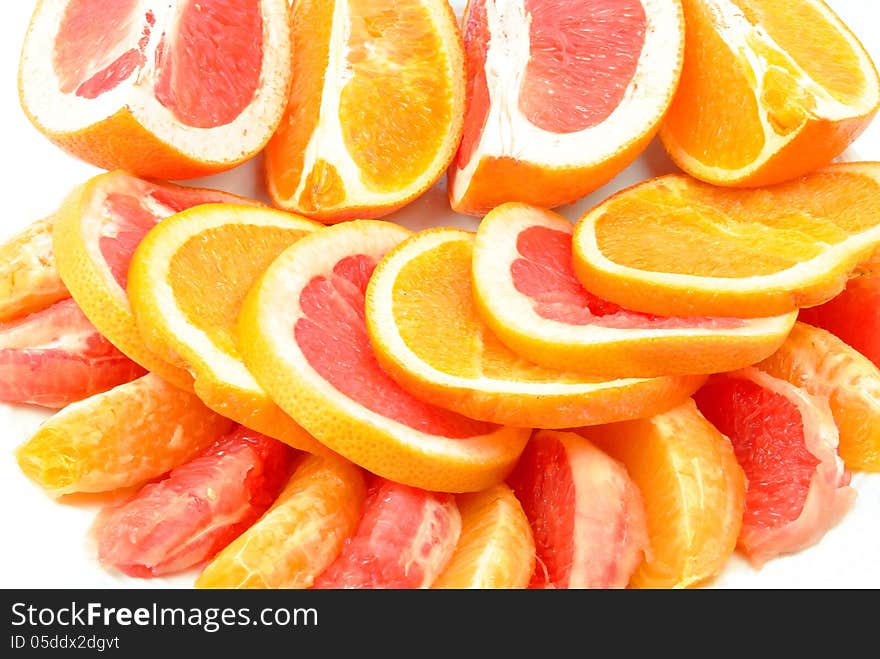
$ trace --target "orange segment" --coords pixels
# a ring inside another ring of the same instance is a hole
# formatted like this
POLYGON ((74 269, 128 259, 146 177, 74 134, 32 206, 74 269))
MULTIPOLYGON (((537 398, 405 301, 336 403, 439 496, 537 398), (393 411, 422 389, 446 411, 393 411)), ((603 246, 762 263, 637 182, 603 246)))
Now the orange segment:
POLYGON ((668 412, 651 418, 577 430, 622 463, 642 493, 646 511, 651 554, 632 576, 631 586, 643 588, 687 587, 700 584, 718 573, 734 551, 742 522, 745 496, 745 479, 729 441, 701 415, 692 400, 668 412))

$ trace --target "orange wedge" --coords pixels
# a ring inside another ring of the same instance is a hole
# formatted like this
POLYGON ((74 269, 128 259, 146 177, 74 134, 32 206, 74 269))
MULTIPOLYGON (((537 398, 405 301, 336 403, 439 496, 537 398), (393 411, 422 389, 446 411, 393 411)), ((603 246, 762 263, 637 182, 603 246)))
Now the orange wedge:
POLYGON ((527 362, 506 348, 480 319, 472 290, 471 268, 474 234, 456 229, 432 229, 416 234, 382 260, 375 270, 367 290, 366 317, 374 351, 384 369, 411 394, 475 419, 523 427, 560 428, 611 422, 655 414, 680 404, 703 383, 702 376, 690 376, 611 380, 587 376, 568 370, 552 370, 527 362))
POLYGON ((297 46, 293 64, 293 85, 287 111, 265 154, 268 189, 277 206, 327 222, 382 216, 415 199, 439 178, 452 159, 462 132, 465 92, 463 47, 455 18, 446 0, 304 0, 293 3, 293 39, 297 46))
POLYGON ((535 567, 535 545, 530 526, 522 507, 511 489, 502 483, 481 492, 457 496, 457 504, 463 522, 458 544, 450 562, 431 587, 435 589, 520 589, 528 587, 535 567))
POLYGON ((642 493, 646 513, 651 553, 634 574, 629 585, 642 588, 681 588, 701 584, 718 573, 734 551, 742 523, 745 497, 745 478, 728 439, 719 432, 700 413, 692 400, 668 412, 648 419, 577 430, 622 463, 642 493))
POLYGON ((276 406, 242 363, 235 336, 235 326, 243 299, 257 278, 284 249, 323 225, 281 211, 230 204, 205 204, 184 211, 160 223, 147 234, 132 256, 128 278, 129 301, 147 349, 193 374, 195 392, 210 408, 248 427, 310 452, 327 451, 276 406))
POLYGON ((24 473, 54 497, 77 492, 101 492, 144 483, 187 461, 233 427, 233 422, 210 411, 196 396, 173 387, 154 375, 148 374, 138 379, 68 406, 46 421, 27 442, 18 448, 16 454, 19 465, 24 473))
POLYGON ((310 588, 315 580, 338 556, 345 540, 355 532, 362 513, 366 490, 363 474, 357 467, 337 457, 306 456, 299 464, 285 488, 271 508, 251 527, 219 553, 205 568, 195 583, 196 588, 310 588))
POLYGON ((630 309, 661 315, 704 315, 749 318, 783 314, 830 299, 844 288, 848 275, 880 245, 880 222, 876 210, 880 202, 880 163, 847 163, 834 165, 790 182, 758 190, 720 189, 677 174, 646 181, 614 195, 579 219, 573 238, 573 263, 580 282, 592 293, 630 309))
POLYGON ((792 179, 829 163, 866 128, 880 105, 880 82, 873 62, 857 39, 824 2, 817 0, 683 0, 687 28, 684 63, 679 87, 659 133, 670 156, 689 174, 719 186, 759 186, 792 179))
POLYGON ((460 492, 482 490, 501 481, 509 472, 529 437, 529 429, 502 427, 466 418, 409 395, 382 370, 371 348, 364 319, 364 295, 376 262, 411 234, 408 230, 387 222, 367 220, 343 223, 306 236, 283 252, 261 277, 244 302, 238 323, 238 344, 246 365, 276 403, 320 442, 359 465, 390 480, 432 491, 460 492))

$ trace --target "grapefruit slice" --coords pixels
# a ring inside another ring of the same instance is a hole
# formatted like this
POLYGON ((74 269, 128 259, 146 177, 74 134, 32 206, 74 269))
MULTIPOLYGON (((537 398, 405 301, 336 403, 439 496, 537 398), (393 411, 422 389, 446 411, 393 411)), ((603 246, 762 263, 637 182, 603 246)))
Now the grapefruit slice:
POLYGON ((776 556, 798 551, 816 543, 845 515, 855 498, 855 491, 848 486, 850 477, 837 453, 838 433, 827 403, 810 395, 785 381, 753 368, 749 368, 729 374, 713 376, 694 397, 701 411, 732 442, 736 456, 748 479, 743 523, 739 538, 739 545, 754 565, 759 567, 776 556))
POLYGON ((408 394, 381 369, 371 348, 364 317, 364 294, 375 265, 386 253, 410 235, 408 230, 387 222, 366 220, 343 223, 306 236, 283 252, 266 271, 245 299, 238 323, 238 344, 246 365, 276 403, 314 437, 334 451, 376 474, 416 487, 449 492, 479 491, 501 481, 512 467, 528 439, 529 430, 479 422, 445 410, 408 394))
POLYGON ((583 438, 572 433, 541 430, 534 435, 508 481, 522 505, 534 533, 537 564, 531 583, 532 588, 624 588, 649 550, 645 513, 641 494, 622 466, 583 438))
POLYGON ((233 422, 212 412, 194 395, 178 389, 151 373, 138 379, 68 406, 43 423, 30 439, 18 448, 16 454, 19 466, 27 476, 55 497, 77 492, 102 492, 137 485, 158 477, 190 459, 233 426, 233 422))
POLYGON ((522 589, 528 586, 535 568, 535 544, 529 522, 520 504, 512 490, 504 484, 499 484, 481 492, 459 495, 456 499, 462 522, 460 538, 449 564, 432 585, 432 589, 522 589))
POLYGON ((124 504, 103 509, 94 525, 99 561, 134 577, 155 577, 179 572, 210 558, 249 527, 273 502, 287 481, 294 453, 286 444, 239 426, 232 432, 220 438, 195 458, 175 468, 163 479, 145 486, 124 504))
POLYGON ((383 216, 417 198, 441 176, 453 157, 461 136, 465 98, 464 54, 456 21, 448 2, 441 0, 305 0, 293 3, 293 39, 297 46, 293 64, 293 85, 286 114, 266 150, 267 188, 277 206, 326 222, 383 216))
POLYGON ((256 154, 266 143, 281 119, 290 82, 291 48, 287 0, 43 0, 37 4, 24 42, 19 69, 19 93, 22 106, 33 124, 50 140, 73 155, 104 169, 122 168, 143 176, 176 179, 205 175, 231 168, 256 154))
POLYGON ((782 314, 827 301, 844 289, 849 274, 871 255, 880 243, 880 221, 875 210, 880 202, 880 163, 839 163, 787 183, 756 190, 723 189, 701 183, 683 175, 671 175, 649 180, 616 194, 585 214, 578 222, 573 237, 574 269, 579 280, 591 293, 631 309, 661 315, 707 315, 751 318, 782 314))
POLYGON ((492 210, 480 223, 474 248, 473 267, 473 292, 482 317, 499 339, 520 356, 547 367, 620 377, 634 377, 721 372, 746 367, 766 357, 781 345, 796 319, 795 312, 776 317, 749 319, 706 317, 670 317, 634 312, 594 295, 581 286, 572 267, 571 224, 558 214, 523 204, 509 203, 492 210))
POLYGON ((272 507, 252 526, 225 548, 208 564, 195 583, 196 588, 311 588, 315 578, 329 566, 340 553, 345 539, 354 533, 361 515, 366 493, 363 472, 351 463, 338 457, 309 456, 304 457, 272 507))
POLYGON ((687 25, 684 64, 678 89, 659 133, 669 154, 685 172, 715 185, 760 186, 792 179, 831 162, 867 127, 880 105, 880 80, 868 53, 827 5, 819 0, 682 0, 687 25))
POLYGON ((634 160, 649 143, 671 101, 681 70, 685 26, 679 1, 640 0, 470 0, 463 21, 468 66, 467 107, 463 140, 449 176, 449 197, 454 210, 479 215, 506 201, 521 201, 548 208, 571 202, 603 185, 634 160))
POLYGON ((416 396, 475 419, 521 427, 566 428, 651 415, 677 405, 699 387, 704 378, 691 376, 612 380, 582 375, 569 369, 553 371, 524 360, 506 348, 485 325, 478 314, 472 288, 473 233, 455 229, 432 229, 416 234, 385 257, 377 267, 367 289, 366 318, 372 344, 380 364, 399 384, 416 396))
POLYGON ((211 409, 248 427, 310 452, 327 452, 326 448, 310 436, 275 405, 242 362, 235 338, 235 325, 243 299, 257 278, 285 248, 323 225, 281 211, 230 204, 204 204, 181 212, 154 227, 135 250, 128 272, 128 298, 141 335, 147 348, 190 372, 194 378, 194 391, 211 409))
POLYGON ((461 532, 461 517, 454 498, 451 494, 433 493, 383 479, 376 479, 371 485, 364 507, 362 518, 355 533, 345 540, 340 556, 315 580, 315 589, 401 589, 428 588, 445 569, 452 557, 461 532))
POLYGON ((72 192, 57 213, 53 236, 54 253, 60 275, 84 313, 103 335, 126 355, 145 368, 181 388, 192 389, 192 378, 189 373, 159 357, 145 346, 136 324, 126 292, 129 262, 137 246, 149 230, 164 218, 195 205, 213 202, 252 204, 258 203, 220 191, 189 188, 142 180, 119 170, 94 177, 72 192))
POLYGON ((689 400, 681 406, 652 418, 584 428, 577 431, 623 464, 642 494, 650 544, 650 553, 633 574, 630 585, 639 588, 683 588, 702 584, 720 572, 734 551, 742 523, 745 493, 745 478, 729 441, 701 415, 693 401, 689 400))

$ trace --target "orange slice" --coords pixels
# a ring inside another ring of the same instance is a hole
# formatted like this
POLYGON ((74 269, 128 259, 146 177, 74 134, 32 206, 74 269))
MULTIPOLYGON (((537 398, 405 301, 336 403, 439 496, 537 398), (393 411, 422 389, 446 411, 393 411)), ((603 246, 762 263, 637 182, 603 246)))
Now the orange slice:
POLYGON ((408 230, 387 222, 366 220, 341 224, 308 235, 282 253, 258 281, 243 304, 238 327, 239 348, 249 369, 278 405, 321 442, 357 464, 388 479, 427 490, 453 492, 478 491, 500 482, 508 473, 528 440, 529 430, 497 426, 458 416, 408 394, 381 369, 371 348, 364 318, 364 294, 375 265, 388 251, 411 235, 408 230))
POLYGON ((326 452, 324 446, 313 439, 275 405, 242 362, 235 338, 235 326, 243 299, 257 278, 284 249, 323 225, 281 211, 230 204, 205 204, 184 211, 160 223, 147 234, 132 256, 128 277, 128 296, 138 327, 147 349, 193 374, 195 392, 212 409, 246 426, 304 450, 326 452))
POLYGON ((710 315, 749 318, 788 313, 802 306, 812 306, 828 300, 844 288, 849 273, 870 256, 880 242, 880 221, 875 210, 880 203, 880 163, 840 163, 791 182, 759 190, 720 189, 680 175, 663 176, 640 184, 616 194, 583 216, 576 226, 573 241, 574 269, 580 281, 591 293, 631 309, 662 315, 710 315))
POLYGON ((382 216, 404 205, 429 188, 441 175, 453 157, 461 135, 465 94, 463 49, 456 21, 449 4, 443 0, 398 0, 391 4, 382 0, 305 0, 293 3, 293 38, 298 47, 293 62, 293 86, 286 114, 265 152, 268 189, 277 206, 327 222, 382 216))
POLYGON ((402 386, 416 396, 475 419, 523 427, 561 428, 610 422, 654 414, 676 406, 697 389, 705 378, 693 376, 611 380, 587 376, 568 370, 551 370, 524 360, 505 347, 480 319, 472 290, 471 268, 474 234, 456 229, 432 229, 416 234, 382 260, 374 272, 367 290, 366 318, 372 344, 380 364, 402 386))
POLYGON ((212 412, 194 395, 180 390, 152 374, 148 374, 138 379, 68 406, 46 421, 28 441, 17 449, 17 461, 23 472, 54 497, 77 492, 102 492, 144 483, 187 461, 233 427, 233 422, 212 412))
POLYGON ((260 152, 280 122, 290 82, 291 47, 287 0, 114 0, 41 0, 35 8, 23 47, 19 69, 19 94, 24 111, 40 132, 68 152, 104 169, 123 168, 144 176, 177 179, 205 175, 233 167, 260 152))
POLYGON ((642 493, 646 513, 651 554, 636 570, 629 585, 642 588, 687 587, 705 582, 720 571, 735 549, 743 518, 746 482, 730 442, 701 415, 692 400, 668 412, 648 419, 579 429, 579 433, 622 462, 642 493))
POLYGON ((632 162, 649 143, 672 99, 681 71, 684 41, 684 19, 679 1, 635 0, 469 0, 463 21, 468 66, 467 109, 462 143, 449 175, 449 194, 452 207, 460 212, 482 215, 504 201, 523 201, 547 208, 569 203, 601 186, 632 162))
POLYGON ((354 533, 359 521, 366 496, 366 489, 362 472, 352 464, 337 457, 306 456, 298 466, 287 485, 271 508, 251 527, 225 548, 207 565, 194 584, 198 588, 310 588, 316 579, 340 554, 344 541, 354 533))
POLYGON ((481 221, 474 247, 473 270, 474 295, 482 317, 497 336, 516 353, 545 367, 620 377, 649 377, 665 375, 721 372, 746 367, 769 355, 781 345, 795 321, 795 312, 770 318, 747 319, 708 317, 670 317, 634 312, 591 294, 579 284, 572 267, 571 224, 560 215, 523 204, 509 203, 494 209, 481 221))
POLYGON ((717 185, 742 186, 765 185, 789 180, 829 163, 866 128, 880 105, 880 82, 875 67, 861 44, 825 3, 818 0, 682 0, 687 26, 684 64, 679 87, 659 133, 666 148, 678 165, 691 175, 717 185))
POLYGON ((450 562, 431 587, 435 589, 522 589, 528 586, 535 568, 535 544, 529 523, 518 500, 511 489, 502 483, 482 492, 460 495, 456 499, 462 522, 462 526, 458 544, 450 562))

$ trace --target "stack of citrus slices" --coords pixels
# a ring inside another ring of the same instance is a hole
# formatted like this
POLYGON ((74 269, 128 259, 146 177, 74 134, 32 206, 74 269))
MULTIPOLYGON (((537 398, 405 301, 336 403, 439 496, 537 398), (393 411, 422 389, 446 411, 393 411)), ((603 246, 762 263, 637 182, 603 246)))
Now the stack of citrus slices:
POLYGON ((22 472, 54 498, 83 492, 115 496, 91 528, 101 565, 133 577, 193 574, 198 588, 684 588, 710 583, 738 549, 756 566, 816 544, 854 505, 851 470, 880 472, 880 344, 862 320, 880 314, 880 162, 830 163, 868 123, 880 104, 876 71, 859 43, 823 4, 812 0, 645 0, 572 2, 472 0, 463 15, 463 37, 446 0, 273 1, 119 2, 109 12, 98 0, 42 0, 34 13, 19 68, 22 104, 35 125, 59 146, 109 170, 77 186, 53 213, 0 247, 0 401, 60 408, 15 453, 22 472), (549 209, 596 190, 636 158, 656 132, 685 172, 644 181, 609 197, 572 223, 549 209), (483 217, 474 231, 438 226, 416 231, 381 218, 432 188, 448 166, 450 207, 483 217), (162 182, 230 168, 264 147, 267 196, 275 206, 228 192, 162 182))

